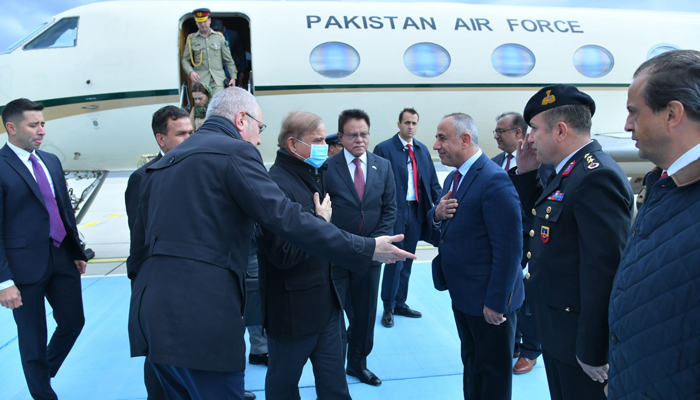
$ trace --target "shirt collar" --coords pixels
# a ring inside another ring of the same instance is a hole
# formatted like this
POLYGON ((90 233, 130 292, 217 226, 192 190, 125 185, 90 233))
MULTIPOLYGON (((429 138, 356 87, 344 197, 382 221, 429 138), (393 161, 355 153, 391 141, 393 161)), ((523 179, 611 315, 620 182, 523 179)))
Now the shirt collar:
POLYGON ((477 149, 479 150, 472 156, 461 165, 458 169, 463 178, 464 175, 465 176, 471 167, 476 161, 483 153, 481 149, 477 149))
POLYGON ((689 150, 680 157, 674 162, 670 166, 667 171, 667 175, 672 175, 699 158, 700 158, 700 144, 699 144, 689 150))
MULTIPOLYGON (((351 164, 356 157, 351 154, 350 152, 345 149, 343 149, 344 154, 346 161, 347 165, 351 164)), ((367 165, 366 158, 367 160, 367 153, 365 152, 359 157, 358 157, 364 165, 367 165)))
POLYGON ((22 162, 27 163, 29 160, 29 158, 32 153, 28 152, 25 150, 14 145, 8 141, 7 140, 7 144, 10 149, 13 150, 22 162))
POLYGON ((557 175, 574 155, 584 147, 591 143, 593 141, 589 141, 589 142, 580 147, 570 154, 557 165, 555 170, 556 170, 557 175))
POLYGON ((412 138, 410 143, 404 140, 400 134, 398 134, 398 137, 401 142, 403 146, 403 147, 407 147, 408 144, 411 144, 414 148, 415 146, 415 144, 412 138))

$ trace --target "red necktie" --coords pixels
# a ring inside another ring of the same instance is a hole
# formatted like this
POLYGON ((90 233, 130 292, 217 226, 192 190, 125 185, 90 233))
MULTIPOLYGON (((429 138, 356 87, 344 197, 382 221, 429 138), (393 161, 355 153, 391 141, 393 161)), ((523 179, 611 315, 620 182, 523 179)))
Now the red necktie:
POLYGON ((663 171, 663 172, 660 177, 659 180, 663 179, 667 177, 668 177, 667 171, 663 171))
POLYGON ((456 197, 456 195, 460 181, 462 176, 458 169, 454 174, 453 179, 453 183, 451 196, 450 198, 452 199, 456 197))
POLYGON ((419 202, 419 196, 418 175, 417 164, 414 152, 411 144, 407 144, 410 159, 412 164, 413 176, 414 187, 416 202, 419 202))
POLYGON ((512 154, 508 154, 507 157, 507 161, 505 166, 505 170, 506 172, 510 170, 510 166, 511 160, 513 157, 513 155, 512 154))
POLYGON ((53 240, 54 247, 60 247, 61 243, 67 234, 61 218, 57 205, 56 200, 51 190, 51 188, 44 170, 33 153, 28 157, 31 162, 35 177, 49 214, 50 230, 50 235, 53 240))

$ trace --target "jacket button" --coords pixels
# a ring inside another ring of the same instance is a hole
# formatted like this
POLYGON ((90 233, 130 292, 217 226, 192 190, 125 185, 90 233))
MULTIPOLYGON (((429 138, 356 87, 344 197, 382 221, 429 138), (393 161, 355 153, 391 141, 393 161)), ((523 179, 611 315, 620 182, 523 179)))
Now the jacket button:
POLYGON ((545 216, 545 220, 546 218, 548 221, 549 217, 549 214, 546 214, 545 216))
POLYGON ((529 280, 531 276, 529 272, 528 272, 525 277, 526 280, 529 280))
POLYGON ((444 239, 441 239, 441 242, 439 243, 444 244, 444 239))
POLYGON ((529 237, 534 237, 535 233, 534 229, 533 231, 532 229, 529 234, 531 236, 529 237))
POLYGON ((618 339, 616 335, 613 333, 611 333, 611 341, 613 344, 617 344, 618 343, 618 339))
POLYGON ((535 216, 537 215, 537 213, 535 209, 533 207, 532 211, 532 215, 535 216))
POLYGON ((528 259, 531 259, 531 253, 529 250, 526 255, 528 259))
POLYGON ((547 213, 550 213, 552 209, 551 210, 551 206, 548 206, 546 210, 547 213))
POLYGON ((565 310, 566 312, 570 312, 571 311, 570 307, 566 307, 565 310))

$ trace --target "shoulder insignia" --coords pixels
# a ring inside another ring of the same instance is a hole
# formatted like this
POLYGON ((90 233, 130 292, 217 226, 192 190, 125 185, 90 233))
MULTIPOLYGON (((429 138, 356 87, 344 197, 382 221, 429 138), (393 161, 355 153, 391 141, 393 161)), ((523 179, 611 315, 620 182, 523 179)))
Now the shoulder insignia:
POLYGON ((570 174, 572 170, 576 163, 575 159, 574 161, 571 161, 562 173, 562 176, 566 176, 570 174))
POLYGON ((588 153, 584 156, 588 165, 587 166, 588 169, 594 169, 600 166, 600 165, 594 157, 589 153, 588 153))
POLYGON ((225 36, 220 32, 211 30, 214 32, 220 36, 223 37, 225 36))
POLYGON ((187 37, 187 39, 188 39, 192 38, 195 34, 197 32, 192 32, 194 33, 190 33, 187 37))

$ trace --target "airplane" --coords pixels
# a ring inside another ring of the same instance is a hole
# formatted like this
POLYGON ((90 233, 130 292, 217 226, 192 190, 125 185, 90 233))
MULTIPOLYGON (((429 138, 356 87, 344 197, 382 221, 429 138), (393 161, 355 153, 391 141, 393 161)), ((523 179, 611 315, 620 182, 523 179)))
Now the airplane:
MULTIPOLYGON (((268 129, 259 148, 265 162, 272 163, 276 149, 275 135, 285 114, 294 110, 306 110, 320 115, 332 133, 339 112, 348 108, 363 108, 371 117, 371 147, 395 134, 399 111, 411 106, 420 113, 418 139, 430 144, 440 118, 455 111, 470 113, 477 123, 481 146, 489 157, 500 153, 492 136, 496 117, 507 110, 521 112, 530 96, 546 84, 573 83, 592 96, 597 104, 592 133, 620 164, 636 186, 652 165, 640 159, 628 133, 624 132, 626 92, 636 68, 645 60, 670 49, 699 49, 700 15, 687 13, 433 3, 209 1, 116 1, 89 4, 58 14, 0 54, 0 106, 20 96, 44 103, 48 134, 41 149, 57 154, 67 171, 107 171, 135 169, 142 157, 157 150, 150 128, 151 115, 160 107, 171 104, 186 107, 193 104, 187 90, 189 82, 180 65, 187 35, 197 30, 191 11, 204 5, 238 35, 249 55, 247 88, 258 98, 268 129)), ((6 140, 3 127, 0 141, 6 140)))

